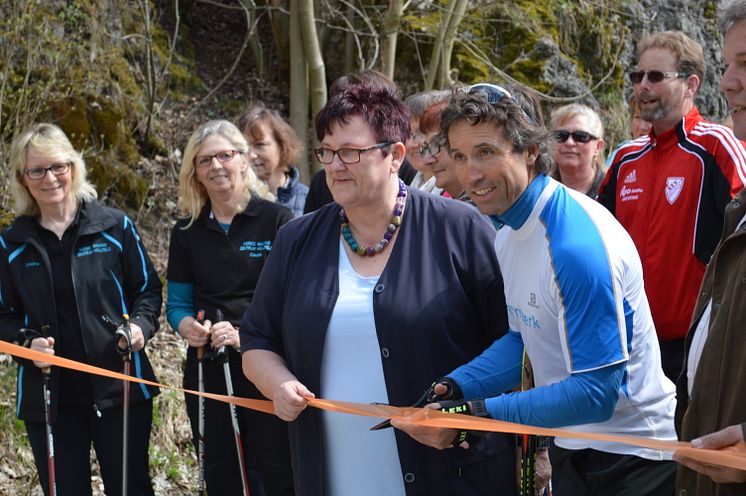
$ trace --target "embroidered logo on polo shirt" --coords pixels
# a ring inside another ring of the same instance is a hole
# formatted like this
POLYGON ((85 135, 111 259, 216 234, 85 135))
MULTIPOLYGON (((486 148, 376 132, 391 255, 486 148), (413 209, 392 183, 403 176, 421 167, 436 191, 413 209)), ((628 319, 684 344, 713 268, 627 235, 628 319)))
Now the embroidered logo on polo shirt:
POLYGON ((249 241, 244 241, 241 245, 239 249, 241 251, 249 251, 248 255, 250 258, 261 257, 266 253, 271 250, 272 243, 270 240, 262 241, 255 241, 251 240, 249 241))
POLYGON ((625 178, 623 182, 626 184, 636 182, 637 178, 636 177, 636 169, 630 172, 625 178))
POLYGON ((528 305, 534 308, 536 308, 538 309, 539 307, 537 303, 537 297, 535 293, 531 291, 528 303, 528 305))
POLYGON ((685 181, 685 177, 668 177, 666 180, 665 195, 667 200, 669 204, 673 205, 680 195, 685 181))

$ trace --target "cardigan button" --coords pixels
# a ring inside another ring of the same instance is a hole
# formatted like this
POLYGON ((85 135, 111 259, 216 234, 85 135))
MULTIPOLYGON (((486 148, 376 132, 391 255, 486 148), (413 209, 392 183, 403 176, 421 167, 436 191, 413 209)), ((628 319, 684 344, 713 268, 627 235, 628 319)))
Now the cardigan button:
POLYGON ((374 289, 375 293, 379 294, 383 292, 385 288, 385 285, 382 283, 378 284, 377 284, 374 289))
POLYGON ((389 348, 383 347, 381 349, 381 353, 384 358, 389 358, 390 353, 388 349, 389 348))
POLYGON ((413 483, 415 480, 415 476, 413 473, 409 472, 405 474, 404 477, 405 482, 409 483, 413 483))
POLYGON ((679 496, 688 496, 688 492, 687 489, 681 489, 679 492, 679 496))

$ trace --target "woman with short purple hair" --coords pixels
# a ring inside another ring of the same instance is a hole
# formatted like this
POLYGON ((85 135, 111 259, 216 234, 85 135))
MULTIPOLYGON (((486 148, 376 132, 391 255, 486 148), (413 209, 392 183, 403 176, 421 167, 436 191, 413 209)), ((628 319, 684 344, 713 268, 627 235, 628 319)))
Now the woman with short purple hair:
POLYGON ((420 445, 403 432, 393 429, 369 430, 376 420, 305 408, 313 396, 368 403, 379 402, 402 406, 414 404, 435 378, 475 356, 507 331, 502 279, 492 245, 495 229, 470 206, 407 188, 397 175, 406 153, 404 142, 410 134, 409 111, 392 90, 353 84, 333 96, 315 118, 319 147, 313 152, 325 169, 327 183, 335 201, 284 226, 279 232, 256 289, 255 296, 240 326, 244 373, 275 405, 275 413, 289 423, 296 492, 300 495, 354 495, 485 494, 499 488, 509 494, 514 486, 514 438, 507 435, 491 434, 471 439, 469 449, 436 450, 420 445))

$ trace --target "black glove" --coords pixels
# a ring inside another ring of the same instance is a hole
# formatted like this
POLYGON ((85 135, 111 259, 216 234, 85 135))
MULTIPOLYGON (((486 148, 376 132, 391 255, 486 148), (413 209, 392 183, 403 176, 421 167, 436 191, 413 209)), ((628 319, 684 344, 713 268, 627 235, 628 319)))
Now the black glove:
MULTIPOLYGON (((483 399, 478 399, 467 401, 462 399, 460 400, 440 401, 440 411, 447 413, 454 413, 490 418, 490 416, 486 409, 485 403, 483 399)), ((474 434, 470 431, 466 430, 462 430, 457 433, 451 446, 458 446, 469 439, 474 434)))
MULTIPOLYGON (((423 407, 430 403, 440 402, 444 400, 454 400, 463 397, 462 391, 456 382, 452 379, 448 377, 443 377, 435 380, 430 386, 422 395, 411 407, 423 407), (447 390, 444 394, 440 395, 436 394, 434 390, 436 385, 441 384, 446 386, 447 390)), ((370 430, 379 430, 391 427, 390 420, 389 418, 371 427, 370 430)))
POLYGON ((480 399, 477 399, 468 401, 464 400, 442 401, 439 402, 441 411, 448 413, 455 413, 489 418, 490 416, 486 409, 484 400, 480 399))
POLYGON ((457 383, 449 377, 443 377, 436 379, 413 406, 420 407, 430 403, 441 402, 444 400, 457 400, 463 398, 463 394, 457 383), (446 392, 442 394, 435 394, 435 386, 439 384, 446 387, 446 392))

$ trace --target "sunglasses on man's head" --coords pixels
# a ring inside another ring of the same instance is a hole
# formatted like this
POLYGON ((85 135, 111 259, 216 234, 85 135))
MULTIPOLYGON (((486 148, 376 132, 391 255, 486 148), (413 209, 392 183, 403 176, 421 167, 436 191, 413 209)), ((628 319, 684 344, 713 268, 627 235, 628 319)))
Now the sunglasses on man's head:
POLYGON ((592 140, 600 139, 590 133, 583 131, 575 131, 571 132, 566 130, 558 130, 553 132, 553 136, 558 143, 563 143, 567 141, 571 136, 574 142, 579 143, 587 143, 592 140))
POLYGON ((667 78, 683 78, 688 77, 688 74, 681 72, 667 72, 654 70, 652 71, 634 71, 629 73, 629 77, 633 84, 640 84, 647 74, 647 78, 650 83, 658 83, 667 78))
POLYGON ((465 88, 467 94, 481 97, 490 104, 494 104, 499 102, 506 97, 512 99, 512 95, 504 88, 498 85, 487 83, 478 83, 465 88))
POLYGON ((518 103, 508 90, 498 85, 490 83, 478 83, 473 85, 465 87, 464 90, 466 94, 479 97, 490 104, 495 104, 501 102, 504 98, 508 98, 513 101, 527 118, 529 122, 533 124, 533 120, 518 103))

